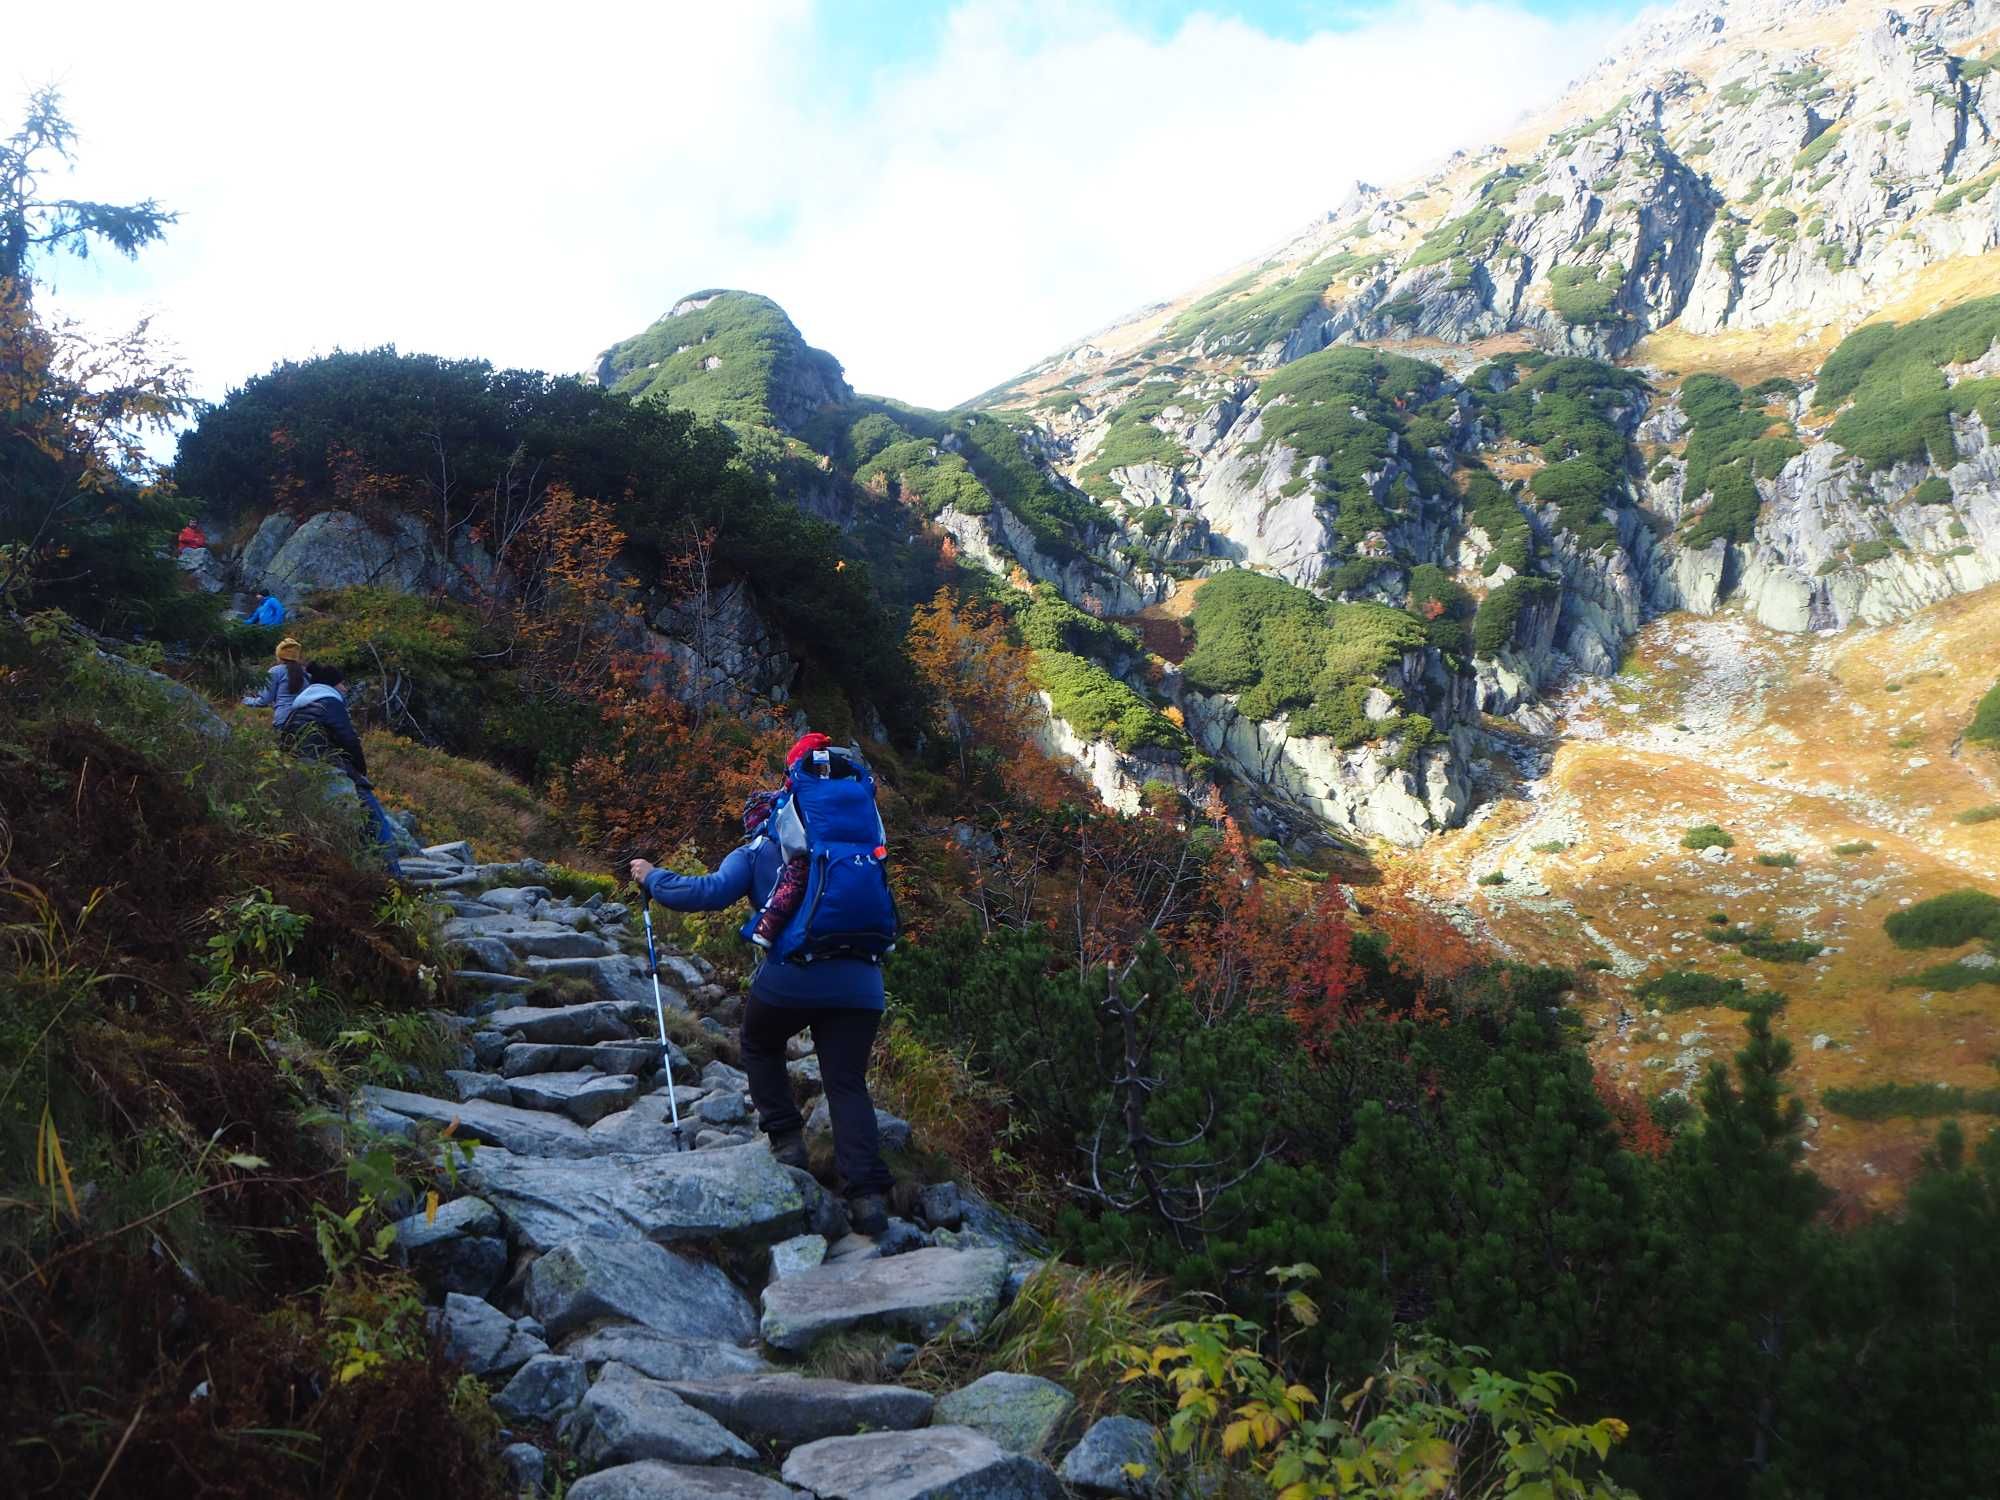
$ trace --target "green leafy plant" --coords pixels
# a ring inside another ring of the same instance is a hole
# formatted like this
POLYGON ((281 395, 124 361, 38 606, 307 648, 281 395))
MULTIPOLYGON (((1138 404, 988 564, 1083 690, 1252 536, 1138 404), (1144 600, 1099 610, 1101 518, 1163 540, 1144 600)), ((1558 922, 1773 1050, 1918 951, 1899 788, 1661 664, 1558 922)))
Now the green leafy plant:
POLYGON ((1691 850, 1701 850, 1711 848, 1734 848, 1735 840, 1731 834, 1714 824, 1705 824, 1688 828, 1681 841, 1681 847, 1691 850))
MULTIPOLYGON (((1172 1399, 1161 1462, 1170 1480, 1204 1491, 1231 1475, 1253 1476, 1281 1500, 1351 1497, 1362 1500, 1445 1493, 1475 1500, 1515 1494, 1612 1500, 1627 1493, 1601 1475, 1600 1466, 1628 1429, 1614 1417, 1582 1425, 1564 1420, 1559 1409, 1574 1383, 1556 1373, 1511 1378, 1480 1365, 1485 1352, 1419 1334, 1392 1350, 1373 1377, 1353 1389, 1316 1392, 1292 1377, 1267 1350, 1262 1328, 1244 1318, 1222 1313, 1163 1325, 1146 1346, 1123 1349, 1127 1381, 1147 1383, 1172 1399)), ((1290 1284, 1317 1275, 1311 1266, 1275 1269, 1284 1312, 1298 1327, 1312 1327, 1320 1316, 1314 1300, 1290 1284)))

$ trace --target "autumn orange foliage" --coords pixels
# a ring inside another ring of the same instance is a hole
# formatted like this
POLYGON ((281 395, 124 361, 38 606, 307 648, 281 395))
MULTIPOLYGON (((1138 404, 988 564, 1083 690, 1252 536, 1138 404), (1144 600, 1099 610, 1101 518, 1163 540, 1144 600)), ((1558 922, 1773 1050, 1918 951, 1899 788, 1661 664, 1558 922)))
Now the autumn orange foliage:
POLYGON ((1622 1144, 1636 1154, 1656 1158, 1666 1155, 1671 1143, 1670 1137, 1653 1119, 1646 1101, 1638 1090, 1617 1084, 1600 1068, 1593 1071, 1593 1086, 1599 1098, 1612 1118, 1614 1129, 1622 1144))

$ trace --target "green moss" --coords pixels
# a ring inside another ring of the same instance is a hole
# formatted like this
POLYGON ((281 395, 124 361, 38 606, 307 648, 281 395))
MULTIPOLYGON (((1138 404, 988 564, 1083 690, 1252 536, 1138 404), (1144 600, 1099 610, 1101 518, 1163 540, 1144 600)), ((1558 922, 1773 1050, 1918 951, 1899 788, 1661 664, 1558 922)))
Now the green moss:
POLYGON ((1129 686, 1094 661, 1062 651, 1039 650, 1034 652, 1032 670, 1035 681, 1050 696, 1053 712, 1086 740, 1106 740, 1127 754, 1149 748, 1177 752, 1189 748, 1185 734, 1129 686))
POLYGON ((1187 683, 1203 692, 1240 694, 1238 708, 1247 718, 1268 719, 1289 712, 1294 733, 1332 736, 1344 747, 1388 735, 1403 727, 1397 720, 1369 721, 1361 709, 1367 692, 1402 654, 1426 645, 1424 625, 1403 611, 1372 603, 1327 604, 1304 590, 1268 576, 1239 570, 1211 577, 1198 593, 1191 621, 1197 644, 1182 668, 1187 683))

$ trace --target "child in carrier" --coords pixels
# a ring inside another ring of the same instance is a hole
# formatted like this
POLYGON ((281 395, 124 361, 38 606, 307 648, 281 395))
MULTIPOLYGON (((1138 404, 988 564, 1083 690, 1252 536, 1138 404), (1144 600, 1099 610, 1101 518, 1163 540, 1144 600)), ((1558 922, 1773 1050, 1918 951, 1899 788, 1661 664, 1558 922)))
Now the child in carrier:
MULTIPOLYGON (((768 837, 778 844, 786 862, 752 928, 750 941, 760 949, 769 950, 803 900, 810 874, 802 827, 796 817, 776 820, 776 827, 772 816, 782 793, 761 790, 747 798, 743 812, 744 834, 752 840, 768 837)), ((831 746, 831 738, 823 734, 811 733, 801 737, 787 755, 787 770, 791 770, 806 754, 831 746)))

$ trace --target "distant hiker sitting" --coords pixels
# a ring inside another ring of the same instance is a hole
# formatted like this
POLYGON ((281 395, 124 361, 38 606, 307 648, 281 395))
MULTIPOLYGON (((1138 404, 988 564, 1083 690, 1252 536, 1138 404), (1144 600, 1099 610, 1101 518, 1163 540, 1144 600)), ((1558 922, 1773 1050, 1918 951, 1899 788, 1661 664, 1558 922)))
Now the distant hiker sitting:
POLYGON ((286 617, 285 605, 274 594, 266 593, 261 596, 259 604, 247 618, 247 623, 252 626, 263 627, 273 627, 284 624, 286 617))
POLYGON ((177 539, 177 551, 182 552, 194 549, 205 549, 208 545, 207 537, 191 517, 179 533, 177 539))
POLYGON ((282 726, 296 699, 306 686, 306 673, 302 663, 302 648, 298 639, 287 637, 279 642, 275 652, 276 660, 268 672, 264 688, 259 693, 242 699, 244 706, 273 708, 272 722, 274 727, 282 726))
POLYGON ((809 734, 791 748, 787 786, 764 805, 745 808, 746 831, 754 834, 707 876, 681 876, 635 858, 630 873, 645 894, 673 911, 715 911, 748 897, 756 908, 741 933, 767 953, 752 981, 741 1028, 742 1061, 761 1126, 780 1162, 801 1168, 807 1163, 802 1120, 786 1070, 786 1042, 810 1028, 832 1124, 837 1166, 848 1198, 850 1223, 860 1234, 879 1235, 887 1226, 886 1195, 894 1183, 883 1159, 865 1073, 885 1002, 880 963, 895 944, 897 919, 883 864, 886 853, 872 775, 856 752, 834 748, 825 735, 809 734), (805 864, 805 879, 786 911, 776 906, 795 859, 805 864))
POLYGON ((345 703, 345 675, 336 667, 309 662, 306 667, 307 686, 296 696, 279 726, 282 740, 299 756, 328 763, 343 774, 368 813, 392 874, 401 876, 395 833, 367 778, 365 753, 345 703))

